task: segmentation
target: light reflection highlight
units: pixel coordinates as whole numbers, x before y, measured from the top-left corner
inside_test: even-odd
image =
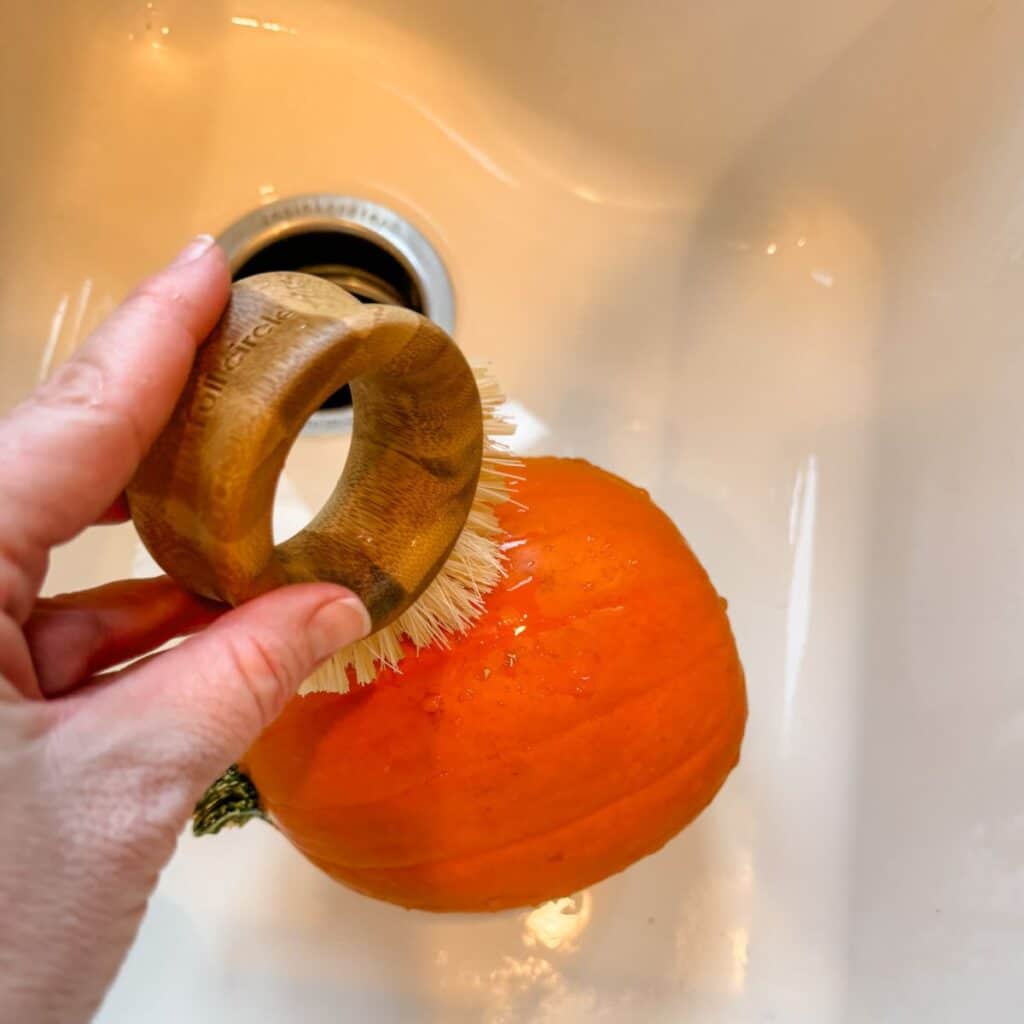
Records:
[[[38,378],[40,383],[44,382],[49,376],[54,364],[55,355],[70,300],[69,294],[65,293],[61,298],[51,320],[51,326],[41,361]]]
[[[749,934],[747,928],[736,928],[729,933],[732,966],[731,983],[733,990],[737,992],[742,992],[745,984],[748,962]]]
[[[298,30],[292,27],[276,22],[266,21],[256,18],[244,16],[231,16],[230,21],[234,26],[255,29],[259,29],[275,33],[281,33],[290,35],[294,35],[298,34]]]
[[[54,368],[71,354],[78,346],[84,331],[87,314],[89,310],[94,284],[92,278],[85,278],[80,287],[73,316],[70,322],[68,315],[71,302],[71,293],[63,293],[51,318],[50,328],[40,362],[38,377],[40,384],[48,379]]]
[[[589,889],[581,893],[547,902],[526,915],[524,921],[523,944],[530,948],[540,945],[550,950],[573,951],[577,941],[591,921],[593,901]]]
[[[784,748],[788,747],[797,687],[802,667],[809,632],[815,528],[818,494],[818,464],[816,454],[808,457],[806,465],[797,475],[790,510],[789,541],[794,550],[787,611],[783,701],[782,740]]]
[[[378,81],[378,85],[397,99],[412,108],[487,172],[506,185],[517,189],[521,187],[520,181],[503,168],[493,159],[415,95],[399,87],[394,82]]]
[[[551,432],[549,426],[538,416],[520,402],[511,399],[499,408],[498,414],[509,419],[515,424],[515,447],[518,454],[526,454],[538,447],[541,443]]]

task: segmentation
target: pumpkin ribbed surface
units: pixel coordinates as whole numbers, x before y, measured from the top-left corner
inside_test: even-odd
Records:
[[[486,613],[467,635],[405,658],[399,673],[384,671],[370,687],[296,698],[251,749],[241,765],[259,790],[265,810],[301,852],[339,881],[370,895],[410,907],[438,910],[484,910],[538,903],[592,884],[660,847],[707,806],[738,759],[746,717],[744,678],[722,600],[674,525],[643,491],[580,460],[528,459],[515,499],[498,510],[507,532],[508,578],[488,597]]]

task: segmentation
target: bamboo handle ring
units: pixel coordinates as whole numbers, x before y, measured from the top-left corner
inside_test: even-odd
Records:
[[[347,586],[363,600],[377,629],[394,620],[415,601],[443,565],[464,526],[475,495],[483,449],[482,408],[474,374],[449,336],[427,318],[396,306],[364,305],[342,289],[321,279],[298,273],[267,273],[235,282],[227,310],[208,341],[201,347],[187,385],[168,424],[143,461],[127,490],[131,515],[145,545],[161,567],[188,590],[236,605],[281,584],[323,580]],[[354,424],[350,453],[339,482],[323,508],[306,528],[276,547],[272,539],[272,505],[276,485],[288,451],[308,417],[345,382],[353,389]]]

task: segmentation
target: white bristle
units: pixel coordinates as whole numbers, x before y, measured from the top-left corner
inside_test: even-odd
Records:
[[[480,476],[471,511],[447,562],[417,601],[390,625],[343,650],[318,668],[302,685],[299,694],[348,692],[350,667],[359,685],[371,682],[383,668],[399,670],[404,651],[400,642],[404,636],[418,649],[433,645],[449,647],[451,635],[465,633],[484,611],[484,597],[505,576],[504,557],[500,544],[503,533],[493,508],[509,499],[509,488],[523,478],[511,471],[524,465],[495,437],[513,435],[516,425],[496,413],[506,399],[487,368],[474,369],[482,406],[485,443]]]

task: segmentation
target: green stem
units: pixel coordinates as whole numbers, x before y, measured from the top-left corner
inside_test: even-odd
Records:
[[[215,834],[225,827],[240,827],[253,818],[269,821],[260,804],[259,794],[251,780],[233,764],[221,777],[210,786],[197,804],[193,813],[193,833],[198,836]]]

